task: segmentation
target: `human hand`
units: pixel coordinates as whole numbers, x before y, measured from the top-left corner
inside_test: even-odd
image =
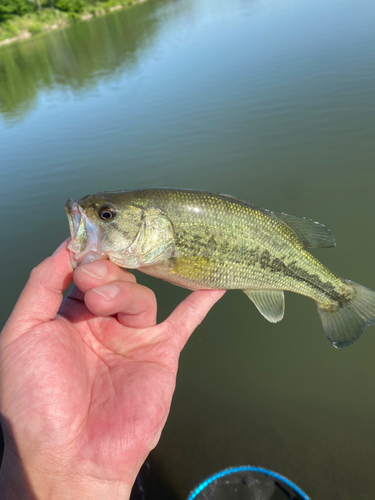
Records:
[[[5,452],[1,471],[0,496],[5,499],[29,500],[42,499],[128,499],[139,469],[150,451],[157,443],[168,414],[174,389],[179,355],[190,335],[224,291],[197,291],[190,294],[163,323],[156,325],[156,300],[152,291],[138,284],[132,274],[108,261],[99,261],[78,267],[73,273],[66,241],[55,253],[34,269],[0,337],[0,405],[5,444]],[[73,279],[76,284],[63,301],[63,292]]]

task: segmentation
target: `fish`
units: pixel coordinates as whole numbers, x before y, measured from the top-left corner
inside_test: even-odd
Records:
[[[306,218],[270,211],[228,195],[212,192],[170,188],[153,188],[90,194],[79,200],[68,199],[65,206],[70,228],[71,240],[68,246],[74,267],[101,259],[108,259],[120,267],[139,270],[147,274],[191,290],[210,289],[242,290],[266,319],[274,324],[283,318],[285,306],[284,291],[297,293],[313,299],[316,303],[325,334],[334,347],[341,348],[354,343],[366,328],[375,323],[375,291],[346,279],[340,278],[317,260],[308,250],[312,248],[327,248],[336,246],[334,236],[326,226]]]

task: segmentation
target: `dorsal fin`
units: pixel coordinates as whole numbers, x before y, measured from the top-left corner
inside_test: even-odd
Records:
[[[283,291],[267,290],[258,290],[248,289],[242,291],[247,295],[257,308],[262,315],[269,321],[273,323],[279,322],[283,317],[285,304],[284,293]]]
[[[335,247],[335,239],[332,233],[325,225],[307,218],[290,215],[283,213],[279,213],[273,212],[274,215],[285,223],[302,241],[306,249],[307,248],[324,248]]]

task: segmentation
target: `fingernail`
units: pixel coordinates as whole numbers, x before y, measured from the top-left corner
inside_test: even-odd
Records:
[[[112,300],[114,298],[120,293],[120,289],[117,285],[113,284],[108,284],[100,287],[94,288],[92,290],[103,297],[108,301]]]
[[[82,266],[81,268],[84,273],[88,274],[88,275],[97,279],[102,279],[107,273],[107,267],[103,264],[99,262],[95,262],[93,263],[87,264]]]

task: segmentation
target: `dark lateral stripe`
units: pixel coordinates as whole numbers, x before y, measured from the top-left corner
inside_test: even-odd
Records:
[[[262,269],[291,278],[299,282],[303,282],[326,296],[331,300],[337,301],[341,304],[347,303],[350,299],[347,295],[338,293],[334,286],[328,281],[322,281],[317,274],[311,274],[302,268],[294,261],[287,265],[279,258],[272,258],[270,252],[267,250],[260,251],[259,247],[249,248],[245,248],[237,245],[231,246],[229,242],[224,242],[219,244],[211,237],[204,238],[201,236],[192,236],[185,234],[178,239],[178,246],[196,255],[198,248],[203,257],[208,251],[211,256],[213,251],[217,250],[217,253],[232,263],[243,266],[258,266]],[[212,245],[213,241],[216,244]]]
[[[276,258],[271,261],[270,253],[266,250],[263,251],[259,262],[261,267],[264,269],[266,268],[276,273],[280,273],[297,281],[308,283],[313,288],[323,293],[329,298],[338,302],[341,304],[347,303],[350,299],[347,295],[338,293],[333,285],[327,281],[322,281],[317,274],[311,274],[297,265],[296,261],[292,262],[287,266],[280,259]]]

